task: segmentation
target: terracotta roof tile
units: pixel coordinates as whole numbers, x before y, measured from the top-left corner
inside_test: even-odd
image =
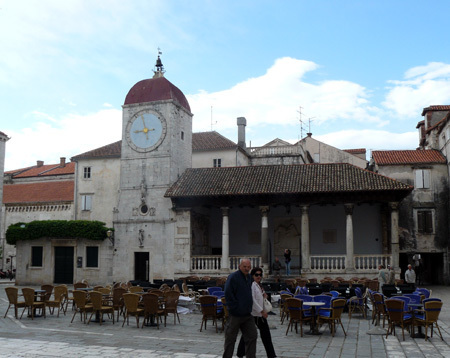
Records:
[[[393,165],[430,163],[441,164],[445,164],[446,160],[440,151],[434,150],[388,150],[384,151],[372,151],[372,156],[376,164],[381,165]]]
[[[120,158],[121,152],[122,141],[117,141],[117,142],[98,148],[92,150],[75,156],[71,158],[72,161],[76,161],[80,159],[104,158],[114,158],[112,157]]]
[[[55,164],[36,166],[31,167],[28,169],[8,171],[6,174],[12,173],[14,178],[23,178],[43,176],[62,175],[69,174],[74,174],[75,170],[75,163],[71,163],[69,162],[63,167],[60,166],[60,164]],[[19,174],[13,174],[17,172]]]
[[[213,150],[222,149],[227,149],[236,148],[237,146],[235,143],[221,135],[215,131],[205,132],[193,133],[192,138],[192,150],[195,151]]]
[[[74,181],[50,181],[46,182],[38,182],[22,184],[5,184],[3,194],[3,204],[34,203],[42,203],[65,202],[74,200]]]
[[[431,105],[431,106],[424,108],[423,107],[422,116],[423,116],[429,111],[450,111],[450,105]]]
[[[172,187],[168,189],[165,196],[173,198],[239,195],[240,196],[251,195],[278,194],[282,195],[299,194],[340,193],[376,191],[411,191],[412,187],[390,178],[360,168],[353,165],[342,164],[313,164],[291,165],[274,165],[239,167],[205,168],[188,169]]]

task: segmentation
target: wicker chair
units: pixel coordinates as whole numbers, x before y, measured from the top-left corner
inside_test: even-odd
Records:
[[[73,285],[74,286],[74,290],[76,290],[80,288],[86,288],[88,287],[87,283],[83,282],[78,282]]]
[[[437,323],[441,309],[443,304],[442,301],[438,301],[433,299],[432,301],[424,300],[424,308],[423,313],[416,314],[413,323],[414,327],[417,326],[425,326],[425,340],[428,340],[428,327],[432,328],[431,329],[431,338],[433,335],[433,328],[436,327],[442,340],[443,338],[438,323]]]
[[[341,316],[344,309],[346,303],[345,299],[338,298],[331,301],[331,308],[325,309],[327,308],[321,308],[318,315],[317,320],[317,324],[319,325],[323,323],[328,323],[333,337],[334,337],[336,330],[336,323],[340,324],[346,337],[346,333],[344,327],[341,320]]]
[[[355,290],[355,296],[351,297],[347,302],[348,306],[348,312],[350,320],[352,316],[352,314],[354,314],[356,310],[363,314],[364,318],[366,318],[366,298],[359,287],[358,286]]]
[[[30,313],[33,320],[35,315],[35,310],[38,308],[42,310],[44,318],[46,317],[46,306],[45,301],[35,301],[35,290],[31,288],[22,288],[22,292],[25,300],[24,310],[23,310],[20,318],[22,318],[23,314],[27,308],[30,310]]]
[[[57,286],[55,287],[54,288],[54,296],[53,301],[49,299],[45,301],[45,305],[49,308],[49,312],[52,316],[56,307],[58,310],[57,317],[59,317],[59,315],[61,307],[63,308],[63,312],[65,316],[65,311],[63,305],[64,298],[65,292],[65,288],[62,286]]]
[[[217,296],[204,295],[199,297],[200,305],[202,313],[202,320],[201,324],[200,333],[204,327],[206,329],[208,319],[212,320],[214,325],[216,326],[216,334],[218,331],[217,324],[217,320],[220,316],[217,311]]]
[[[138,294],[130,293],[127,293],[123,294],[123,299],[125,307],[125,318],[123,323],[122,326],[123,327],[125,323],[125,321],[127,321],[127,325],[129,325],[129,316],[135,316],[138,329],[139,327],[139,316],[143,316],[144,314],[144,309],[138,307],[140,297]]]
[[[80,313],[80,320],[82,320],[86,324],[87,312],[92,312],[93,308],[92,303],[87,303],[87,293],[88,292],[75,290],[74,292],[73,290],[73,299],[74,301],[75,311],[73,316],[71,322],[72,323],[77,313]]]
[[[407,329],[411,326],[413,322],[412,315],[404,311],[405,301],[396,299],[389,299],[385,301],[386,308],[388,312],[389,318],[389,327],[386,335],[386,339],[390,333],[395,335],[395,326],[399,325],[402,329],[403,340],[405,340],[404,331],[405,326]]]
[[[46,301],[50,300],[52,293],[53,293],[54,285],[48,284],[43,284],[45,285],[41,285],[41,290],[45,290],[46,291],[44,299],[44,301]]]
[[[114,310],[112,306],[107,306],[103,304],[103,294],[97,291],[92,291],[89,293],[90,301],[92,302],[93,310],[91,314],[89,319],[88,324],[90,323],[93,315],[95,314],[99,316],[100,324],[101,325],[102,325],[103,319],[103,314],[106,313],[111,313],[112,315],[112,320],[114,325]]]
[[[180,319],[178,314],[177,309],[180,293],[181,292],[173,291],[166,291],[168,292],[164,292],[164,326],[166,326],[167,317],[169,313],[175,314],[174,315],[174,324],[176,324],[176,320],[178,317],[178,321],[180,324]]]
[[[284,319],[288,319],[289,317],[289,311],[286,305],[286,300],[293,297],[292,294],[290,294],[284,293],[280,295],[280,316],[281,324],[285,323],[284,322]]]
[[[142,287],[138,286],[132,286],[130,287],[129,288],[129,292],[132,293],[136,293],[141,292],[143,291]]]
[[[377,292],[376,292],[372,294],[373,303],[374,313],[372,321],[372,324],[377,317],[379,323],[381,319],[381,316],[383,316],[383,329],[385,326],[385,321],[387,317],[388,319],[388,314],[386,308],[383,295]]]
[[[117,319],[115,320],[119,321],[119,315],[124,313],[124,311],[123,294],[128,293],[126,289],[121,287],[117,287],[113,289],[112,294],[112,306],[114,311],[117,311]]]
[[[295,323],[296,334],[298,331],[297,324],[300,323],[300,327],[301,337],[303,337],[303,322],[307,321],[311,322],[313,317],[310,313],[312,309],[303,309],[303,300],[291,297],[286,299],[285,306],[289,313],[289,322],[287,327],[286,334],[287,335],[289,331],[289,327],[291,330]],[[309,312],[309,314],[306,313]]]
[[[147,293],[143,295],[142,296],[142,301],[144,309],[144,319],[142,325],[142,329],[146,320],[148,322],[149,318],[153,318],[156,322],[158,328],[159,330],[159,322],[161,318],[164,314],[164,310],[160,308],[159,303],[159,297],[156,295],[151,293]]]
[[[18,288],[16,287],[6,287],[5,289],[9,303],[7,310],[4,316],[5,319],[11,306],[14,306],[15,318],[18,319],[18,308],[22,308],[26,305],[25,301],[18,301]]]

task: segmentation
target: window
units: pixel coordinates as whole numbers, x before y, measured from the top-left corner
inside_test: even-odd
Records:
[[[184,131],[181,131],[181,140],[184,140]]]
[[[98,246],[89,246],[87,247],[86,248],[86,267],[98,267]]]
[[[415,187],[418,189],[426,189],[430,188],[430,170],[421,169],[417,169],[415,172]]]
[[[418,210],[417,213],[417,231],[420,233],[429,234],[433,233],[433,214],[432,210]]]
[[[31,259],[31,266],[34,267],[42,267],[43,261],[43,247],[41,246],[32,246]]]
[[[84,167],[83,176],[84,179],[90,179],[91,177],[91,167]]]
[[[213,166],[216,167],[221,167],[221,159],[213,159]]]
[[[92,195],[82,195],[81,198],[81,207],[83,211],[88,211],[92,210]]]

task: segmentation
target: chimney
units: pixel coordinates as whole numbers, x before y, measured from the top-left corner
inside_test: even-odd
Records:
[[[66,158],[64,157],[60,157],[60,167],[65,167],[66,165],[66,160],[65,162]]]
[[[237,118],[238,132],[238,146],[244,149],[246,149],[245,134],[246,118],[244,117],[239,117]]]
[[[44,165],[44,161],[40,160],[37,160],[37,167],[42,167]]]

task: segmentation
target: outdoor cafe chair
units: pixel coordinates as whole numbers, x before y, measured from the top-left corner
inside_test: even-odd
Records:
[[[420,294],[425,296],[425,298],[430,298],[431,296],[432,290],[429,290],[425,288],[416,288],[416,292],[418,292]]]
[[[159,322],[161,318],[164,314],[164,310],[160,308],[159,303],[159,297],[152,293],[147,293],[142,296],[142,301],[144,312],[144,317],[142,327],[143,328],[145,322],[152,318],[156,321],[157,327],[159,330]]]
[[[226,304],[226,299],[225,297],[221,297],[221,301],[223,310],[222,319],[222,331],[224,331],[225,324],[226,324],[229,318],[229,314],[227,305]]]
[[[385,325],[386,318],[389,318],[388,315],[385,304],[383,295],[377,292],[374,292],[372,296],[373,312],[374,312],[373,316],[372,323],[373,324],[377,318],[378,323],[381,319],[381,316],[383,316],[383,327],[384,329]]]
[[[317,319],[317,324],[319,325],[322,323],[328,323],[332,336],[334,337],[336,330],[336,324],[338,323],[342,327],[345,337],[346,333],[344,327],[341,320],[341,316],[346,304],[346,300],[342,298],[335,298],[337,299],[332,299],[330,308],[320,308]]]
[[[209,287],[207,288],[208,294],[208,295],[212,295],[215,291],[223,291],[222,287]]]
[[[404,297],[406,297],[410,298],[410,303],[420,304],[422,300],[421,295],[417,293],[414,293],[410,294],[403,294]]]
[[[77,313],[80,313],[80,320],[82,320],[86,324],[87,312],[91,312],[93,311],[93,307],[92,303],[87,303],[87,297],[88,295],[86,291],[82,291],[76,290],[74,291],[73,292],[73,297],[75,309],[74,315],[73,316],[71,322],[72,323]]]
[[[180,319],[177,310],[177,308],[179,300],[180,292],[174,291],[168,291],[164,293],[164,326],[166,326],[167,317],[169,313],[175,314],[174,315],[174,324],[176,324],[176,318],[180,324]]]
[[[328,295],[321,294],[321,295],[314,296],[313,299],[314,302],[322,302],[326,305],[318,307],[317,308],[316,315],[319,315],[323,309],[329,309],[331,306],[331,301],[333,297]]]
[[[402,328],[402,332],[403,340],[405,340],[404,332],[404,328],[408,329],[412,326],[413,322],[412,314],[405,311],[405,307],[406,303],[404,300],[400,300],[396,298],[392,299],[385,300],[385,303],[389,318],[389,325],[386,337],[387,338],[389,334],[395,334],[395,326],[397,325]]]
[[[95,314],[99,317],[100,325],[102,325],[103,319],[103,314],[106,313],[111,313],[112,315],[112,320],[114,325],[114,310],[112,306],[105,306],[103,303],[103,294],[97,291],[92,291],[89,293],[89,297],[93,307],[93,310],[88,321],[88,325],[90,323],[93,315]]]
[[[123,294],[127,293],[127,289],[121,287],[117,287],[113,289],[112,296],[112,306],[114,311],[117,311],[117,319],[115,320],[119,321],[119,315],[124,313],[124,309]]]
[[[217,319],[221,318],[221,314],[217,312],[217,297],[210,295],[199,296],[200,305],[202,314],[202,318],[200,332],[202,331],[204,325],[205,331],[206,329],[208,319],[212,320],[214,325],[216,326],[216,333],[218,332],[217,323]]]
[[[425,340],[428,340],[428,327],[432,328],[431,329],[431,338],[433,335],[433,331],[434,327],[436,327],[441,338],[442,341],[443,339],[440,328],[437,322],[443,305],[442,301],[438,299],[426,299],[422,302],[424,306],[423,311],[421,310],[416,311],[413,323],[414,327],[417,326],[425,326]]]
[[[124,295],[123,293],[123,298],[125,309],[125,317],[122,326],[123,327],[126,321],[128,326],[129,324],[129,316],[135,316],[136,320],[137,327],[139,328],[139,316],[143,316],[144,314],[144,309],[138,307],[139,302],[140,298],[140,295],[132,293],[125,293]]]
[[[366,300],[364,296],[363,295],[362,291],[358,286],[355,290],[355,296],[352,297],[347,300],[349,318],[351,319],[353,313],[357,310],[361,313],[362,313],[364,318],[366,318]]]
[[[18,287],[14,287],[10,286],[12,287],[6,287],[5,289],[9,303],[8,307],[4,316],[5,319],[11,306],[14,306],[15,318],[18,319],[18,308],[22,308],[26,305],[25,301],[19,301],[18,298]]]
[[[87,283],[83,282],[77,282],[72,286],[74,286],[74,290],[76,290],[80,288],[86,288],[88,287]]]
[[[54,285],[48,284],[44,284],[42,285],[41,286],[41,290],[45,290],[46,291],[45,294],[44,301],[46,301],[50,300],[52,293],[53,293]]]
[[[43,313],[44,319],[46,316],[46,306],[45,301],[36,301],[35,298],[36,300],[35,290],[31,288],[22,288],[22,292],[25,300],[24,310],[23,310],[20,318],[22,318],[23,314],[27,308],[29,309],[32,320],[34,319],[36,309],[40,309]]]
[[[312,309],[303,309],[303,301],[300,299],[290,297],[285,300],[285,306],[289,313],[289,320],[286,332],[287,336],[290,327],[291,329],[295,325],[296,334],[298,333],[298,329],[297,325],[300,324],[300,329],[301,337],[303,337],[303,322],[307,322],[307,321],[311,322],[313,318],[311,314],[308,315],[304,313],[306,311],[310,313]]]
[[[280,296],[280,316],[281,324],[283,324],[285,319],[288,319],[289,315],[289,311],[286,305],[286,301],[288,298],[292,298],[295,297],[291,294],[283,293]]]
[[[45,300],[45,306],[49,308],[49,312],[52,316],[56,307],[58,310],[57,317],[59,317],[59,315],[61,307],[63,308],[63,312],[65,316],[65,313],[63,305],[65,290],[63,286],[57,286],[55,287],[54,288],[54,295],[53,300],[49,299]]]
[[[134,293],[143,292],[143,288],[139,286],[131,286],[130,288],[129,286],[129,291],[130,293]]]

